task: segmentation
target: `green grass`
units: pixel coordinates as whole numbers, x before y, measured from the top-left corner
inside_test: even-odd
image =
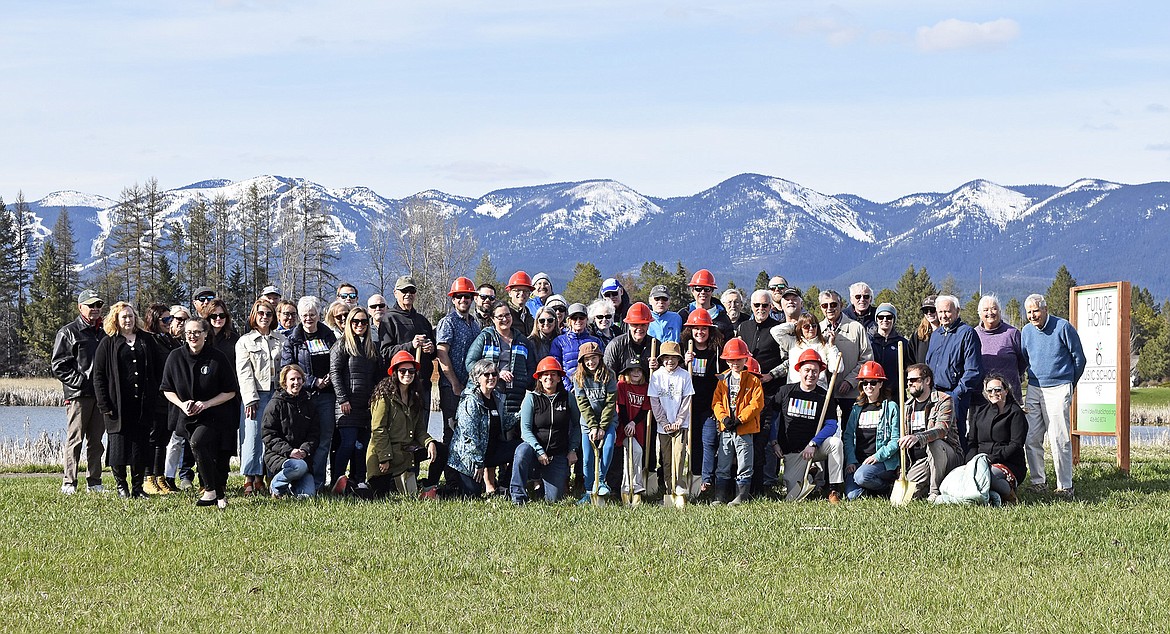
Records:
[[[1170,614],[1163,573],[1170,564],[1170,456],[1164,448],[1135,454],[1132,478],[1121,476],[1105,452],[1087,452],[1075,475],[1080,502],[1069,504],[1033,496],[1010,508],[934,507],[921,502],[899,510],[876,498],[832,507],[820,500],[796,505],[761,501],[739,508],[692,506],[684,510],[534,504],[517,510],[503,501],[421,503],[410,501],[359,503],[330,499],[297,502],[231,498],[227,511],[194,507],[188,494],[140,501],[84,494],[61,497],[57,477],[0,478],[0,558],[5,568],[0,587],[0,631],[259,631],[292,630],[507,632],[511,631],[654,632],[852,631],[975,632],[1151,631],[1163,627]]]
[[[1131,406],[1152,407],[1163,407],[1170,406],[1170,387],[1147,387],[1131,389],[1130,393],[1131,397]]]

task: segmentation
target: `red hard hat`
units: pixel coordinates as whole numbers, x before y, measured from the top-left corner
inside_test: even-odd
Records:
[[[408,363],[417,369],[418,365],[411,353],[404,350],[399,350],[392,358],[387,374],[393,376],[400,364]]]
[[[535,378],[539,378],[540,375],[547,372],[554,371],[563,375],[564,371],[559,361],[555,357],[549,356],[545,356],[538,364],[533,376]]]
[[[448,296],[452,297],[457,294],[474,293],[477,291],[473,281],[465,277],[457,277],[452,283]]]
[[[509,279],[508,283],[505,288],[507,290],[511,290],[515,287],[526,287],[532,290],[534,286],[530,277],[527,273],[521,270],[514,273]]]
[[[761,376],[762,374],[760,365],[758,361],[753,357],[749,356],[746,363],[746,370],[751,373],[757,376]]]
[[[626,316],[623,320],[626,324],[646,325],[652,322],[650,307],[643,302],[635,302],[629,309]]]
[[[714,277],[710,271],[706,269],[700,269],[694,273],[688,285],[689,287],[702,286],[717,288]]]
[[[887,379],[884,369],[877,361],[867,361],[860,366],[857,378],[860,379],[883,380]]]
[[[724,346],[722,354],[720,358],[725,360],[736,359],[746,359],[751,356],[747,346],[743,339],[737,337],[729,340]]]
[[[704,326],[709,327],[713,326],[713,322],[708,311],[700,308],[697,308],[689,313],[686,321],[684,325],[693,327],[698,326]]]
[[[820,366],[822,370],[827,367],[824,361],[820,355],[815,349],[810,348],[805,350],[800,354],[794,367],[799,371],[802,365],[806,363],[816,363]]]

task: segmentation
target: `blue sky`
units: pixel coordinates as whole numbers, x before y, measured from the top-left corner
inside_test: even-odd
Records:
[[[431,188],[473,197],[501,187],[613,177],[649,196],[694,194],[742,171],[782,177],[828,194],[851,192],[882,202],[918,191],[948,191],[978,177],[1004,184],[1067,184],[1085,176],[1130,183],[1166,180],[1170,167],[1170,9],[1164,2],[833,2],[623,2],[285,1],[1,2],[3,45],[0,66],[6,97],[0,104],[0,194],[10,203],[21,188],[30,201],[64,188],[116,197],[122,187],[156,176],[165,189],[209,178],[242,179],[262,174],[304,177],[331,187],[365,185],[394,198]]]

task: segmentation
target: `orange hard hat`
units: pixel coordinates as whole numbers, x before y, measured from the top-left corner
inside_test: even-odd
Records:
[[[760,365],[758,361],[753,357],[749,356],[746,363],[746,371],[753,374],[757,376],[761,376],[762,374]]]
[[[693,327],[698,326],[704,326],[709,327],[713,326],[713,322],[708,311],[700,308],[697,308],[689,313],[686,321],[684,325]]]
[[[465,277],[457,277],[452,283],[448,296],[453,297],[457,294],[473,294],[477,291],[473,281]]]
[[[404,350],[399,350],[392,358],[387,374],[393,376],[399,366],[405,363],[408,363],[417,369],[418,365],[414,357],[411,353]]]
[[[624,323],[638,325],[647,325],[652,321],[650,308],[643,302],[635,302],[629,309],[625,318],[623,319]]]
[[[700,269],[694,273],[688,285],[690,287],[703,286],[708,287],[717,288],[714,277],[710,271],[706,269]]]
[[[857,379],[886,380],[887,378],[884,369],[877,361],[867,361],[860,366]]]
[[[802,365],[806,363],[817,363],[823,371],[827,367],[824,361],[816,349],[809,348],[801,352],[794,367],[799,371]]]
[[[722,354],[720,358],[725,360],[738,359],[746,359],[751,356],[745,341],[737,337],[729,340],[724,346]]]
[[[539,378],[540,375],[547,372],[557,372],[564,375],[564,371],[562,366],[556,358],[551,356],[545,356],[538,364],[536,370],[533,374],[534,378]]]
[[[505,288],[507,290],[512,290],[513,288],[526,287],[530,289],[535,289],[530,276],[522,270],[516,272],[509,278],[508,283]]]

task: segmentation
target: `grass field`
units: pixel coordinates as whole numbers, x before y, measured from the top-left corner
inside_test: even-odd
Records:
[[[1170,455],[1161,447],[1135,455],[1132,478],[1116,472],[1107,453],[1087,453],[1075,476],[1079,502],[1061,503],[1036,495],[1011,508],[935,507],[920,502],[898,510],[875,498],[832,507],[820,500],[797,505],[760,501],[739,508],[692,506],[684,510],[534,504],[517,510],[504,502],[352,502],[324,498],[303,502],[232,498],[226,511],[195,508],[188,494],[133,502],[110,495],[60,496],[55,477],[0,477],[0,560],[5,564],[0,601],[1,631],[411,631],[752,632],[756,631],[981,632],[1153,631],[1163,629],[1170,615],[1164,575],[1170,563]]]

